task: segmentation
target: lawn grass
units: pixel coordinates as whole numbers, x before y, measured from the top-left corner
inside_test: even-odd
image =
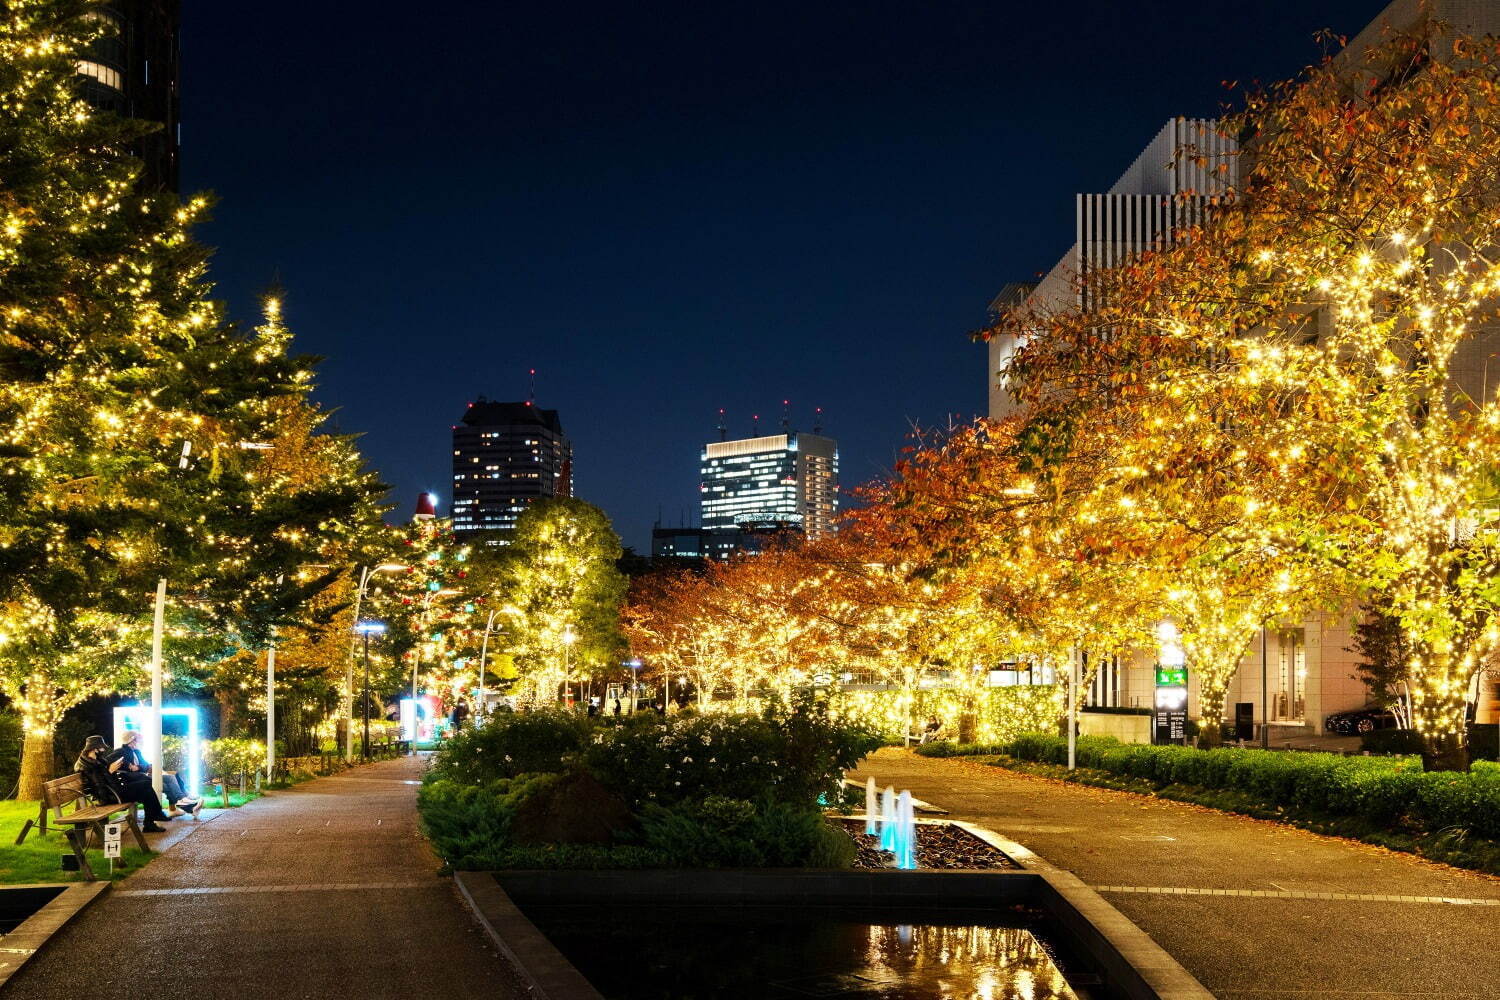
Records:
[[[202,793],[203,807],[219,809],[228,808],[237,808],[260,797],[262,793],[248,790],[242,793],[233,789],[233,786],[227,786],[227,795],[221,795],[216,792],[218,785],[206,785]]]
[[[23,844],[17,846],[14,841],[27,819],[34,819],[38,813],[38,803],[34,801],[0,801],[0,885],[83,881],[81,872],[63,871],[61,867],[61,855],[71,853],[71,847],[60,830],[52,830],[44,837],[35,828],[28,834]],[[102,880],[108,877],[118,880],[138,870],[156,855],[128,845],[130,838],[127,832],[121,858],[116,860],[113,875],[109,876],[109,866],[101,850],[89,850],[89,862],[96,876]]]

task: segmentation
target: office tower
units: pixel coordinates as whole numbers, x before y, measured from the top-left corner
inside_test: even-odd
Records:
[[[781,529],[798,530],[812,540],[832,533],[837,504],[838,442],[819,435],[789,431],[781,434],[707,443],[701,457],[701,523],[705,533],[752,532]]]
[[[457,532],[483,530],[509,530],[529,502],[544,497],[572,496],[572,450],[556,410],[537,408],[533,402],[494,402],[481,397],[467,407],[460,424],[453,427],[453,530]]]
[[[125,117],[160,123],[164,127],[132,143],[132,152],[144,162],[140,185],[142,191],[179,190],[179,68],[180,0],[113,0],[99,5],[93,16],[111,21],[115,28],[93,44],[86,56],[78,61],[78,72],[84,77],[83,97],[92,104]]]

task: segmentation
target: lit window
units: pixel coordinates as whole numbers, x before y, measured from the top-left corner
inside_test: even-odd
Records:
[[[121,74],[115,69],[90,60],[78,60],[77,69],[80,74],[90,77],[102,84],[118,91],[123,90]]]

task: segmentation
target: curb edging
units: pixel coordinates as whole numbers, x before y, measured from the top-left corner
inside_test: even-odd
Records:
[[[0,938],[0,992],[21,968],[75,917],[112,887],[113,881],[103,880],[90,882],[60,883],[67,888],[24,921],[12,932]],[[10,886],[6,888],[46,888],[59,883],[43,883],[33,886]]]

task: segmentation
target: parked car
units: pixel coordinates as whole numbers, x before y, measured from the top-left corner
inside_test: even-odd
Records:
[[[1387,709],[1379,707],[1369,707],[1361,709],[1330,714],[1325,720],[1325,730],[1330,733],[1341,735],[1358,735],[1368,733],[1378,729],[1389,729],[1396,728],[1398,724],[1395,715]]]

